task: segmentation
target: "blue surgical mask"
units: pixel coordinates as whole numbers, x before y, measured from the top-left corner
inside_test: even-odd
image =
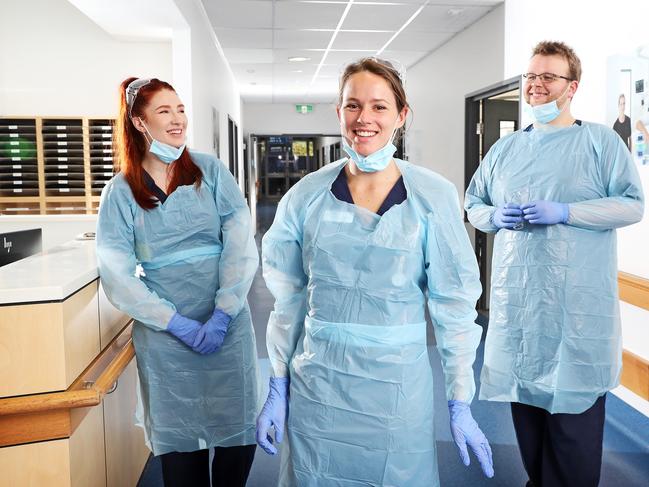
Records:
[[[142,122],[149,137],[151,137],[149,151],[165,164],[170,164],[177,160],[182,154],[186,146],[186,143],[177,148],[168,144],[159,141],[153,138],[144,123]]]
[[[553,122],[562,112],[567,105],[567,101],[562,108],[558,108],[557,100],[553,100],[553,101],[540,105],[533,106],[525,103],[524,107],[529,116],[536,122],[540,124],[547,124]],[[570,87],[568,86],[564,92],[559,98],[563,97]]]
[[[397,128],[395,122],[395,127],[389,140],[382,148],[366,156],[362,156],[355,151],[347,141],[346,137],[342,135],[343,149],[354,162],[359,169],[363,172],[376,172],[385,169],[388,165],[397,149],[392,141]]]
[[[155,139],[153,139],[150,146],[149,151],[155,155],[159,159],[166,164],[170,164],[180,158],[184,150],[186,145],[184,144],[178,148],[161,142]]]

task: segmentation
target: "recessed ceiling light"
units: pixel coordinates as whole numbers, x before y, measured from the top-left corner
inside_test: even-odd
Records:
[[[253,86],[257,85],[257,82],[250,82],[250,85],[254,85]]]
[[[462,8],[450,8],[447,12],[448,15],[451,16],[456,16],[462,13],[465,10]]]
[[[303,70],[293,70],[290,72],[295,73],[303,73]]]
[[[292,56],[294,57],[289,57],[288,60],[290,62],[302,62],[310,60],[312,58],[307,57],[297,56]]]
[[[246,72],[250,74],[251,74],[255,73],[255,69],[246,69]]]

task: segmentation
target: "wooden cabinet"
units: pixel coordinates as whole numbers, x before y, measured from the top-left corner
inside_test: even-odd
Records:
[[[136,486],[150,453],[144,445],[144,434],[142,429],[134,425],[134,418],[136,406],[137,369],[135,358],[124,371],[120,377],[116,390],[104,398],[105,447],[107,487],[117,487]]]
[[[63,301],[59,302],[15,304],[0,307],[0,386],[0,398],[5,397],[66,390],[100,351],[97,281],[93,281]]]
[[[96,279],[63,300],[43,303],[10,304],[0,307],[0,437],[0,487],[127,487],[136,485],[149,455],[142,430],[134,425],[136,404],[137,370],[132,348],[129,318],[111,306]],[[111,369],[116,361],[110,359],[112,350],[119,350],[125,366],[112,391],[99,396],[92,407],[81,407],[94,386],[102,381],[106,370]],[[61,405],[61,397],[71,393],[79,403],[64,409]],[[113,378],[104,381],[104,391],[110,387]],[[19,414],[12,410],[17,403],[23,408]]]
[[[102,406],[75,410],[73,414],[73,422],[79,422],[74,432],[69,438],[13,446],[0,449],[0,487],[41,487],[45,486],[60,487],[106,487],[106,461],[104,447],[104,421],[102,413]],[[131,485],[135,486],[137,482],[133,484],[121,484],[125,487]]]

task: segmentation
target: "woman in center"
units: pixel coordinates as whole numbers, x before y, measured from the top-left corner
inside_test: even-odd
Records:
[[[425,310],[428,306],[444,371],[452,434],[465,464],[470,463],[466,445],[475,453],[486,476],[493,476],[490,445],[472,417],[469,408],[475,388],[472,366],[482,330],[475,321],[475,304],[481,292],[477,264],[462,219],[457,192],[453,184],[431,171],[394,158],[393,140],[404,125],[409,109],[399,72],[387,61],[367,57],[347,66],[341,78],[337,110],[346,158],[332,163],[302,179],[282,198],[273,224],[262,240],[263,276],[276,301],[267,327],[267,345],[272,369],[269,396],[257,421],[257,442],[267,453],[276,454],[276,444],[283,442],[279,486],[439,486],[434,430],[433,379],[427,351]]]

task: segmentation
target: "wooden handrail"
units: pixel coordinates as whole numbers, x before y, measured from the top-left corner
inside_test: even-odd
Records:
[[[619,295],[621,300],[642,308],[649,310],[649,280],[635,275],[623,272],[618,272]]]
[[[71,385],[66,391],[53,393],[35,394],[0,399],[0,416],[33,413],[95,406],[99,404],[135,355],[131,337],[133,321],[132,319]]]

